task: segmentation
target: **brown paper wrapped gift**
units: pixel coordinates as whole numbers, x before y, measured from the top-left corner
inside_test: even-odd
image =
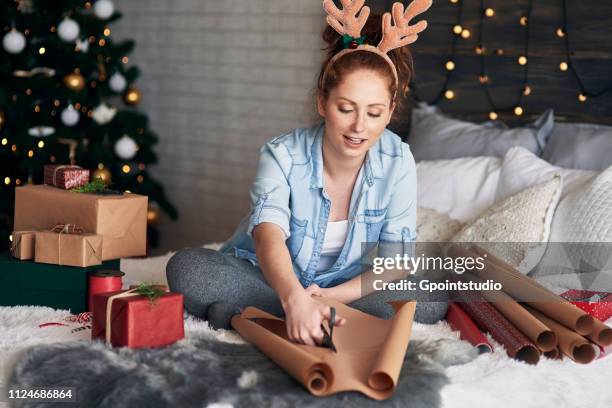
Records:
[[[49,231],[36,232],[35,245],[35,262],[62,265],[83,267],[97,265],[102,263],[101,257],[103,237],[95,234],[76,234],[60,233]]]
[[[12,256],[18,259],[23,260],[30,260],[34,259],[35,247],[35,231],[14,231],[12,235],[13,235],[13,241],[11,247],[11,252]]]
[[[376,400],[383,400],[391,397],[395,390],[411,335],[413,319],[416,305],[415,301],[400,301],[388,302],[395,309],[395,315],[389,320],[380,319],[350,307],[332,299],[321,298],[320,302],[337,309],[339,315],[347,319],[345,325],[335,328],[332,340],[336,350],[294,343],[288,339],[284,320],[253,307],[248,307],[239,315],[232,316],[231,324],[241,336],[254,345],[297,380],[305,386],[308,391],[317,396],[325,396],[344,391],[358,391]]]
[[[61,223],[69,223],[81,226],[85,233],[103,235],[102,260],[108,260],[134,256],[142,256],[146,254],[147,209],[148,197],[136,194],[104,195],[78,193],[42,185],[16,187],[15,210],[15,230],[48,230]]]

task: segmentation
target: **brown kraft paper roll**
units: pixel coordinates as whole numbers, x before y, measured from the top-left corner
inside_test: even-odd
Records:
[[[329,298],[316,298],[322,303],[336,308],[338,315],[347,319],[343,326],[335,327],[332,340],[338,352],[325,347],[318,347],[294,343],[288,339],[284,320],[253,307],[248,307],[239,315],[233,316],[231,323],[241,336],[254,345],[304,386],[308,391],[317,396],[325,396],[344,391],[358,391],[376,400],[383,400],[392,396],[401,370],[411,334],[414,313],[416,305],[415,301],[388,302],[395,310],[395,315],[389,320],[381,319],[362,312]]]
[[[493,296],[486,291],[480,292],[486,300],[515,326],[520,331],[528,338],[543,352],[548,352],[555,349],[557,343],[557,339],[554,332],[531,314],[512,298],[503,292],[496,292]]]
[[[494,339],[500,343],[506,348],[507,354],[511,357],[529,364],[535,364],[539,361],[540,353],[537,347],[502,314],[489,303],[485,299],[481,294],[473,291],[464,291],[457,295],[464,301],[460,305],[482,329],[487,331],[492,335]]]
[[[504,292],[510,295],[516,300],[527,304],[544,314],[582,335],[589,335],[593,329],[594,318],[565,299],[555,294],[532,279],[518,272],[515,268],[477,246],[473,246],[470,250],[454,245],[449,250],[449,256],[484,257],[485,253],[484,269],[480,271],[474,271],[483,279],[491,279],[502,284]],[[540,301],[533,301],[533,299],[543,299]]]
[[[612,328],[611,328],[597,319],[594,319],[594,328],[592,333],[587,337],[592,341],[597,344],[603,347],[606,347],[612,344]]]
[[[584,364],[590,363],[595,357],[595,352],[591,343],[586,339],[577,333],[573,331],[540,312],[531,307],[526,306],[527,310],[549,327],[556,333],[559,343],[559,348],[561,352],[569,357],[576,362]]]

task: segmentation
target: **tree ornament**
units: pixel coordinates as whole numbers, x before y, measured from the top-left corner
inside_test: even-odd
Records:
[[[123,160],[131,160],[136,154],[139,148],[135,141],[127,135],[124,135],[115,143],[114,150],[117,156]]]
[[[148,224],[152,225],[156,224],[159,220],[160,215],[160,211],[158,207],[153,205],[149,205],[147,213],[147,220]]]
[[[111,90],[117,93],[120,93],[124,91],[127,85],[127,82],[125,78],[121,73],[117,72],[110,77],[109,82],[109,86]]]
[[[82,40],[77,39],[75,42],[75,50],[78,51],[85,53],[88,51],[89,47],[89,42],[87,38],[86,38]]]
[[[95,2],[93,9],[95,16],[101,19],[105,20],[112,16],[114,9],[114,5],[112,1],[108,0],[99,0]]]
[[[5,115],[3,111],[1,109],[0,112],[0,131],[3,127],[5,122]]]
[[[64,42],[74,42],[78,38],[80,30],[79,26],[76,21],[75,21],[67,17],[58,25],[57,30],[58,35]]]
[[[76,71],[70,74],[69,74],[64,77],[64,84],[70,89],[74,91],[80,91],[84,88],[85,84],[85,82],[84,77],[80,74],[81,73]]]
[[[28,133],[30,136],[37,137],[47,137],[53,135],[55,132],[55,128],[48,126],[36,126],[28,129]]]
[[[93,171],[93,175],[92,180],[94,180],[98,178],[102,179],[106,185],[110,184],[112,180],[110,171],[107,168],[103,167],[97,169]]]
[[[75,125],[79,122],[79,111],[75,109],[73,105],[71,104],[61,112],[61,119],[63,124],[68,127],[71,127]]]
[[[26,42],[25,36],[14,28],[3,37],[3,48],[9,53],[13,54],[17,54],[21,52],[25,48]]]
[[[92,118],[100,125],[104,125],[110,122],[114,117],[117,111],[116,107],[111,107],[105,104],[101,104],[93,110]]]
[[[124,95],[124,100],[126,104],[132,105],[136,105],[140,102],[141,98],[141,93],[137,87],[131,86]]]

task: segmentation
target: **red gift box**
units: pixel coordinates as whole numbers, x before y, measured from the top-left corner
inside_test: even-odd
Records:
[[[612,316],[612,293],[580,290],[572,289],[561,294],[561,296],[590,315],[604,322]]]
[[[184,338],[183,305],[183,294],[167,292],[152,303],[148,297],[136,294],[131,290],[102,293],[94,295],[93,301],[92,339],[98,339],[107,340],[107,319],[110,319],[110,342],[113,346],[120,347],[125,346],[133,348],[157,347],[171,344]],[[113,297],[110,310],[110,316],[107,316],[107,308],[108,300]]]
[[[67,190],[83,186],[89,182],[90,178],[90,171],[74,165],[44,165],[44,184],[62,188]]]

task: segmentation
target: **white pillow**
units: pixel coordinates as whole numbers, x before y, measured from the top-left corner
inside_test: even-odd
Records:
[[[477,157],[430,161],[421,161],[417,163],[417,177],[418,205],[436,210],[462,222],[469,221],[481,213],[493,204],[501,166],[501,158],[491,157]]]
[[[457,220],[451,219],[448,215],[441,213],[436,210],[428,208],[418,207],[417,210],[417,242],[436,242],[434,243],[446,242],[458,232],[462,228],[463,224]]]
[[[577,188],[586,184],[598,173],[593,171],[571,169],[567,169],[555,166],[538,157],[528,150],[522,147],[518,146],[510,149],[506,154],[503,160],[496,192],[495,197],[495,202],[499,202],[504,199],[528,187],[550,179],[556,173],[562,177],[564,186],[561,199]]]
[[[477,242],[485,249],[509,263],[525,274],[529,273],[537,264],[543,256],[550,233],[550,227],[555,209],[559,201],[563,185],[561,177],[555,173],[552,179],[528,188],[496,204],[490,208],[471,224],[465,227],[451,239],[451,242]],[[493,243],[488,245],[483,243]]]

